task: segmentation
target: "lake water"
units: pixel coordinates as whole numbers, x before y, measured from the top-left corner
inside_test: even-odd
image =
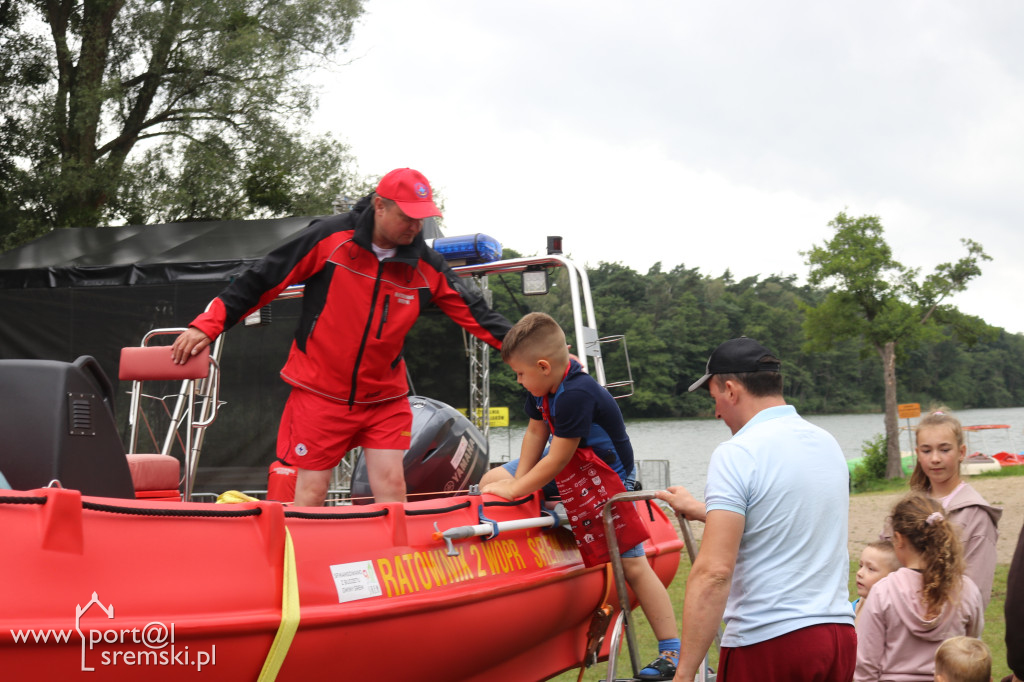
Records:
[[[707,466],[712,452],[717,445],[731,436],[724,423],[713,419],[689,419],[685,420],[634,420],[626,423],[637,460],[668,460],[670,484],[683,484],[700,497],[704,488]],[[964,425],[981,424],[1008,424],[1012,429],[992,432],[983,440],[972,433],[968,452],[979,450],[990,453],[1002,450],[1019,453],[1024,445],[1024,407],[1011,408],[966,410],[955,413]],[[880,414],[807,416],[807,420],[830,432],[837,440],[847,459],[861,457],[863,443],[884,432],[884,416]],[[518,457],[524,427],[513,426],[509,428],[492,428],[490,437],[492,461]],[[901,450],[911,450],[906,430],[901,432]],[[907,426],[907,420],[900,420],[900,426]]]

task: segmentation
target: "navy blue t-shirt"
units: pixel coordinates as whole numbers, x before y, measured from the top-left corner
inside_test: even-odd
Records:
[[[568,374],[549,399],[553,435],[564,438],[581,438],[579,447],[589,447],[616,472],[623,481],[631,477],[634,465],[634,454],[619,407],[611,394],[592,377],[583,371],[581,365],[571,359]],[[543,420],[541,408],[543,399],[530,395],[526,399],[525,412],[532,419]]]

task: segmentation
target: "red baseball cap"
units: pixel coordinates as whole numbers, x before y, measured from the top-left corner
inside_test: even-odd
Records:
[[[375,192],[380,196],[394,201],[406,216],[415,219],[422,219],[433,216],[441,217],[442,213],[433,202],[431,189],[428,181],[424,175],[417,171],[409,168],[400,168],[387,173],[380,181]]]

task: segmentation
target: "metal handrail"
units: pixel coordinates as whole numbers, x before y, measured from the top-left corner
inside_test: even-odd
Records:
[[[185,425],[183,500],[191,499],[198,468],[198,462],[205,430],[216,419],[221,403],[219,399],[220,379],[219,359],[222,338],[217,338],[209,358],[209,375],[201,380],[183,379],[176,398],[160,454],[170,455],[177,435],[183,424]],[[140,401],[142,380],[133,381],[130,421],[131,427],[130,450],[133,454],[137,450],[138,413],[141,408]],[[145,334],[140,345],[146,348],[155,337],[172,335],[177,337],[187,329],[178,327],[153,329]]]
[[[606,502],[602,511],[602,515],[617,592],[619,596],[621,612],[620,623],[625,633],[634,676],[639,673],[639,660],[636,639],[630,623],[630,606],[618,542],[614,532],[613,511],[613,503],[626,502],[647,501],[657,499],[657,491],[635,491],[616,494]],[[698,553],[698,547],[688,520],[681,514],[676,513],[684,543],[692,565]],[[616,680],[617,646],[609,651],[607,680]],[[697,678],[701,682],[708,682],[708,656],[706,651]],[[720,631],[716,631],[715,639],[716,645],[720,651]]]

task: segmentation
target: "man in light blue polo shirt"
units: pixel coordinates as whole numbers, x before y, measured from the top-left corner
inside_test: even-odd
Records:
[[[715,402],[716,417],[724,421],[734,436],[717,447],[710,462],[703,504],[679,485],[657,494],[685,517],[706,522],[700,552],[687,580],[682,621],[682,652],[675,680],[692,680],[723,618],[725,623],[718,675],[719,682],[827,680],[852,681],[856,654],[856,640],[848,597],[848,469],[839,445],[830,434],[802,419],[783,399],[781,365],[775,354],[754,340],[744,337],[723,342],[709,357],[706,374],[688,389],[706,388]]]

